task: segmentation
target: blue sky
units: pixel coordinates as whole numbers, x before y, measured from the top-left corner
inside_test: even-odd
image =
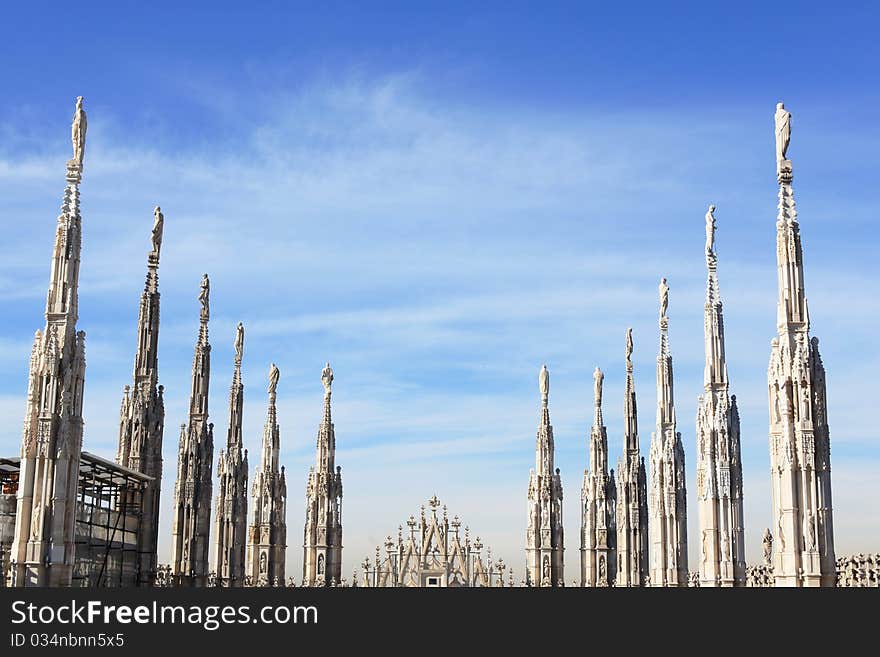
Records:
[[[632,325],[642,449],[646,455],[654,422],[657,282],[670,279],[670,341],[676,369],[676,407],[690,475],[690,524],[694,535],[694,421],[702,377],[703,217],[708,202],[717,203],[719,269],[731,381],[742,413],[748,555],[757,560],[770,512],[765,371],[775,324],[775,185],[771,115],[779,99],[793,112],[792,157],[813,328],[827,365],[837,549],[840,554],[878,549],[880,513],[864,501],[880,497],[878,435],[868,401],[877,397],[875,230],[879,133],[872,121],[878,97],[876,9],[745,5],[737,14],[703,3],[670,7],[500,4],[476,10],[448,3],[321,4],[321,9],[285,3],[212,3],[199,9],[117,2],[75,7],[38,3],[6,9],[4,102],[0,108],[0,192],[5,240],[0,245],[0,453],[18,452],[32,333],[40,326],[75,95],[84,95],[89,127],[82,195],[84,239],[79,324],[87,333],[86,450],[113,457],[122,386],[130,381],[138,310],[154,204],[162,205],[166,219],[161,268],[160,380],[166,387],[165,486],[172,491],[179,423],[184,422],[202,272],[212,275],[212,414],[218,451],[224,442],[235,323],[245,322],[245,436],[255,466],[265,414],[267,365],[278,363],[282,461],[287,466],[289,571],[299,575],[305,482],[321,410],[320,370],[327,359],[335,367],[334,415],[345,486],[345,574],[435,492],[522,576],[526,487],[539,411],[537,372],[544,361],[551,370],[551,412],[565,491],[567,580],[577,572],[579,490],[587,456],[593,367],[606,371],[605,413],[612,461],[621,453],[624,332]],[[169,494],[165,494],[162,531],[167,551]]]

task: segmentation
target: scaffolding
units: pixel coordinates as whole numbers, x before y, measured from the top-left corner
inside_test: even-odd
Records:
[[[139,536],[142,529],[144,493],[147,484],[152,478],[87,452],[82,452],[80,464],[78,499],[76,515],[75,542],[76,557],[72,585],[88,587],[128,587],[137,585],[141,558],[139,547]]]
[[[139,541],[140,532],[145,525],[143,517],[144,490],[153,478],[87,452],[82,452],[80,461],[74,534],[75,560],[71,585],[82,587],[129,587],[137,585],[141,560]],[[13,498],[13,511],[21,458],[0,458],[0,482],[4,498]],[[4,545],[0,544],[0,560],[3,552]]]

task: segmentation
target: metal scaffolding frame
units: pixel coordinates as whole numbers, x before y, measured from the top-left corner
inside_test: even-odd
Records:
[[[137,585],[141,560],[139,538],[143,523],[143,501],[146,485],[152,478],[87,452],[81,452],[75,534],[76,556],[72,585],[90,587],[125,587]]]
[[[137,585],[141,558],[139,536],[144,526],[143,511],[144,493],[146,486],[153,478],[87,452],[82,452],[79,467],[76,513],[74,533],[75,553],[72,586],[89,587],[128,587]],[[14,494],[17,489],[21,458],[0,458],[0,485],[4,494]]]

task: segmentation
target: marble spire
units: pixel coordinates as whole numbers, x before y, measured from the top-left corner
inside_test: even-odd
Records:
[[[13,563],[12,582],[14,586],[69,586],[72,581],[75,552],[74,535],[78,477],[83,428],[82,411],[85,368],[85,332],[76,330],[78,315],[78,288],[81,246],[81,218],[79,200],[79,186],[82,175],[87,120],[82,105],[82,97],[78,97],[72,124],[73,157],[66,164],[66,185],[57,222],[46,305],[44,330],[36,332],[30,360],[14,533],[10,557]]]
[[[780,102],[776,108],[775,123],[778,194],[778,214],[776,223],[778,280],[777,335],[771,342],[771,355],[768,370],[768,387],[770,418],[770,453],[774,532],[773,574],[777,586],[835,586],[835,571],[831,485],[830,442],[827,415],[825,372],[818,346],[818,338],[809,336],[809,312],[805,293],[802,244],[792,186],[792,161],[786,157],[791,133],[791,115]]]
[[[178,455],[177,477],[174,492],[171,563],[172,573],[179,586],[203,586],[207,584],[212,485],[211,475],[213,456],[213,424],[209,423],[208,408],[211,346],[208,337],[210,283],[206,273],[202,280],[198,299],[200,303],[200,326],[194,353],[188,420],[181,428]]]
[[[581,495],[581,586],[606,587],[614,583],[617,565],[616,548],[616,489],[613,470],[608,471],[608,455],[607,434],[602,415],[602,402],[604,375],[598,367],[594,370],[594,417],[589,440],[589,464],[592,469],[585,469]]]
[[[247,450],[243,450],[242,424],[243,408],[243,386],[241,376],[241,369],[244,341],[244,327],[239,321],[234,344],[234,366],[232,383],[230,389],[228,431],[226,448],[220,452],[217,467],[218,485],[215,514],[215,545],[213,570],[220,585],[234,587],[242,586],[244,582],[247,533],[247,499],[248,469]]]
[[[725,351],[723,312],[717,276],[717,255],[715,251],[715,206],[711,204],[706,214],[707,238],[705,253],[708,276],[704,309],[704,391],[699,397],[696,424],[697,448],[697,500],[699,516],[700,565],[699,566],[700,587],[745,586],[745,554],[743,516],[743,488],[740,449],[740,425],[735,396],[730,397]]]
[[[664,277],[659,285],[660,299],[660,310],[659,321],[660,337],[656,371],[657,395],[656,429],[652,434],[649,456],[651,475],[649,494],[649,535],[650,585],[655,586],[688,586],[687,543],[687,516],[685,458],[680,433],[676,431],[676,420],[673,389],[673,365],[669,345],[667,312],[669,288]]]
[[[248,530],[246,575],[254,585],[267,586],[285,582],[286,551],[286,486],[285,471],[282,466],[279,471],[280,429],[277,420],[276,391],[280,376],[280,372],[274,363],[270,366],[268,394],[268,413],[263,433],[260,465],[256,471],[252,486],[252,501],[253,511],[252,522]]]
[[[153,477],[145,486],[142,530],[139,534],[139,561],[138,584],[148,586],[153,585],[156,576],[161,483],[163,463],[162,456],[165,411],[162,386],[158,384],[158,342],[160,315],[160,294],[158,288],[158,272],[164,217],[159,206],[154,209],[154,222],[151,237],[151,249],[147,257],[147,271],[144,289],[141,296],[137,328],[137,343],[132,386],[125,386],[121,407],[117,459],[118,464]]]
[[[549,414],[549,372],[545,364],[539,374],[539,389],[541,397],[541,418],[536,439],[536,468],[531,471],[528,492],[528,519],[526,549],[527,571],[527,582],[533,586],[563,586],[563,555],[562,488],[559,469],[554,467],[554,446],[553,431]]]
[[[628,328],[626,335],[626,380],[625,384],[623,453],[619,459],[616,478],[617,494],[617,552],[618,562],[616,578],[616,586],[643,586],[648,576],[647,487],[644,460],[640,455],[637,423],[637,412],[631,356],[633,350],[632,329]]]
[[[321,380],[324,388],[323,417],[318,429],[316,444],[316,465],[310,468],[306,492],[306,518],[304,530],[304,547],[303,580],[307,586],[330,586],[333,582],[340,583],[342,574],[342,484],[341,467],[335,465],[336,444],[334,427],[331,416],[331,398],[334,375],[328,362],[322,372]]]

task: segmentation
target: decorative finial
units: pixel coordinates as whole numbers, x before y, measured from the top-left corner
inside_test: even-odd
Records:
[[[434,509],[438,508],[440,505],[440,501],[438,497],[437,497],[435,493],[430,499],[429,501],[429,505]]]
[[[198,299],[201,304],[201,311],[200,315],[203,322],[206,322],[209,318],[209,307],[210,285],[208,274],[205,273],[202,279]]]
[[[715,237],[715,231],[716,227],[714,213],[716,207],[714,204],[710,204],[707,212],[705,215],[705,222],[706,242],[705,247],[707,254],[714,253]]]
[[[602,401],[604,374],[599,367],[596,367],[593,374],[594,382],[594,400],[596,408],[601,408]]]
[[[277,386],[280,376],[280,372],[277,366],[273,363],[271,363],[269,373],[269,382],[268,393],[273,396],[276,394],[276,390]]]
[[[545,363],[539,374],[539,388],[542,399],[542,404],[547,405],[549,394],[549,371]]]
[[[776,157],[778,169],[782,170],[783,164],[786,160],[787,150],[789,146],[791,131],[791,114],[784,107],[784,103],[780,102],[776,106],[775,117]]]
[[[323,386],[325,390],[325,394],[331,394],[331,387],[334,376],[333,371],[330,366],[329,362],[327,362],[322,372],[321,378]]]
[[[162,240],[164,223],[164,216],[159,205],[154,208],[154,222],[151,235],[152,251],[156,258],[159,257]]]
[[[83,100],[83,96],[78,96],[76,100],[76,106],[71,129],[71,134],[73,149],[73,155],[72,162],[81,167],[83,163],[87,125],[87,121],[86,114],[82,107]]]
[[[243,352],[244,330],[242,322],[238,322],[234,344],[235,356],[235,362],[237,366],[240,366],[242,360]]]
[[[667,284],[667,280],[664,276],[659,285],[660,307],[660,315],[661,319],[666,318],[667,314],[669,288]]]

